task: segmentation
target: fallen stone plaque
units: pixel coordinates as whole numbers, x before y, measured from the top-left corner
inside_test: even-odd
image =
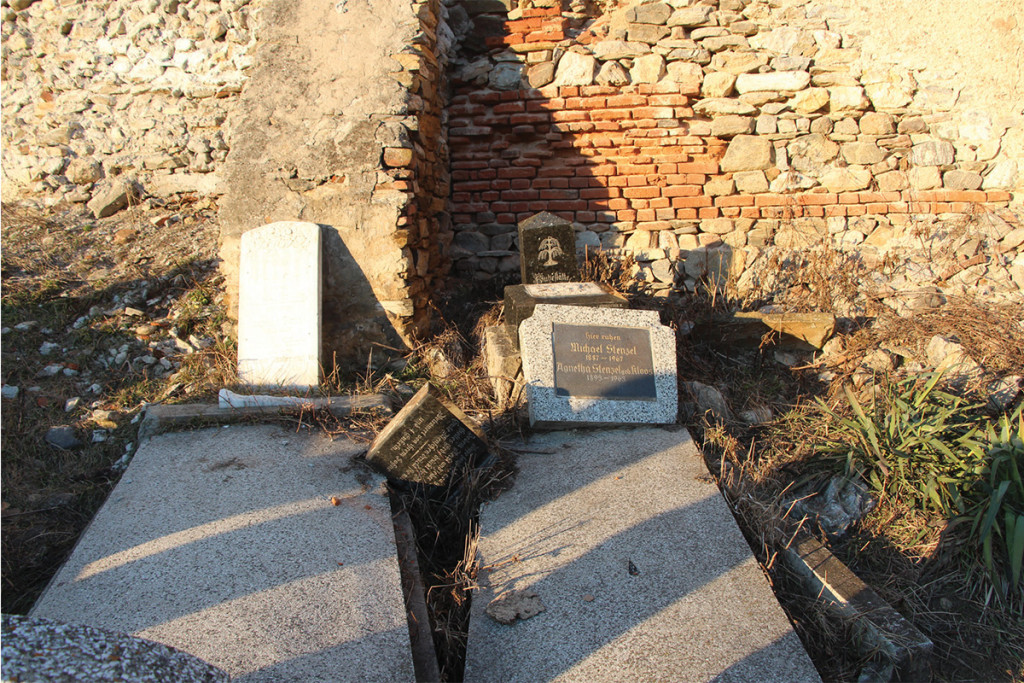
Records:
[[[606,426],[633,424],[667,424],[676,422],[677,406],[675,336],[672,330],[659,324],[657,312],[540,304],[521,326],[519,332],[530,422],[533,427]]]
[[[389,423],[375,440],[367,454],[367,461],[381,472],[394,479],[440,487],[447,486],[455,473],[484,462],[489,454],[484,434],[458,407],[444,399],[438,391],[429,384],[421,389]]]
[[[513,338],[518,345],[518,328],[521,323],[532,315],[535,307],[541,303],[577,306],[590,306],[610,308],[628,308],[628,299],[605,283],[577,282],[507,286],[504,291],[504,318]]]
[[[571,222],[548,212],[541,212],[519,223],[519,245],[521,260],[521,274],[523,284],[537,284],[580,281],[580,274],[576,258],[575,235]]]
[[[275,222],[246,232],[241,239],[238,340],[238,369],[240,381],[251,385],[296,388],[317,387],[321,370],[321,230],[317,224],[305,222]]]

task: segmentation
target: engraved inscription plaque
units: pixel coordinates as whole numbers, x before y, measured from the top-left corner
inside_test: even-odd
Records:
[[[610,400],[628,400],[653,401],[657,399],[650,335],[649,329],[605,326],[589,326],[554,323],[552,329],[555,395]]]
[[[488,450],[482,434],[456,406],[449,404],[428,384],[416,394],[385,428],[374,442],[367,455],[368,462],[391,478],[435,486],[447,486],[452,473],[467,465],[471,466],[486,458]]]

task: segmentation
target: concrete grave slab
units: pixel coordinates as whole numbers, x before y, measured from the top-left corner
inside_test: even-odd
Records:
[[[672,330],[660,324],[657,312],[543,304],[537,304],[532,315],[520,325],[519,334],[531,426],[546,428],[578,425],[667,424],[675,422],[677,415],[677,393],[675,335]]]
[[[283,221],[265,225],[245,233],[241,240],[238,341],[238,370],[241,381],[252,385],[297,388],[312,388],[318,385],[321,371],[321,229],[316,223]]]
[[[243,683],[322,680],[414,680],[414,670],[389,501],[381,478],[352,458],[366,447],[351,441],[295,433],[294,429],[264,424],[161,434],[143,443],[120,481],[30,615],[118,631],[166,644],[201,658]]]
[[[530,317],[535,307],[540,303],[577,306],[592,306],[608,308],[628,308],[629,304],[628,299],[604,283],[582,282],[568,282],[533,285],[507,285],[504,290],[504,316],[506,324],[514,338],[514,343],[518,345],[518,328],[522,321]]]
[[[775,597],[686,430],[646,427],[628,430],[554,432],[535,436],[517,446],[519,472],[513,487],[480,511],[479,590],[473,595],[465,681],[704,681],[816,681],[820,678]],[[503,597],[495,606],[508,608],[509,595],[520,598],[522,619],[505,626],[510,609],[487,609],[496,598]]]

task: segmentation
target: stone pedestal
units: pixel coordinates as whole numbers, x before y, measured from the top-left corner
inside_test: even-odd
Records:
[[[593,307],[616,308],[628,309],[628,299],[603,283],[591,283],[569,282],[540,285],[514,285],[505,287],[504,318],[514,344],[518,350],[518,329],[520,324],[532,315],[536,304],[552,304]]]

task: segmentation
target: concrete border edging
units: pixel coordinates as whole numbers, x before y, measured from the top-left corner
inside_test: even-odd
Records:
[[[299,414],[304,410],[327,410],[337,417],[342,417],[358,410],[380,410],[390,414],[393,410],[390,399],[381,394],[325,398],[312,398],[300,408],[292,406],[229,408],[206,404],[176,404],[172,405],[158,404],[147,407],[138,434],[139,444],[160,433],[187,426],[206,426],[212,424],[229,424],[252,418]]]
[[[872,662],[862,670],[859,681],[926,680],[930,677],[930,660],[934,647],[933,642],[884,600],[819,541],[801,530],[793,543],[782,551],[783,559],[801,577],[806,587],[835,613],[852,620],[859,635],[859,642],[854,643],[862,654],[872,654]]]

